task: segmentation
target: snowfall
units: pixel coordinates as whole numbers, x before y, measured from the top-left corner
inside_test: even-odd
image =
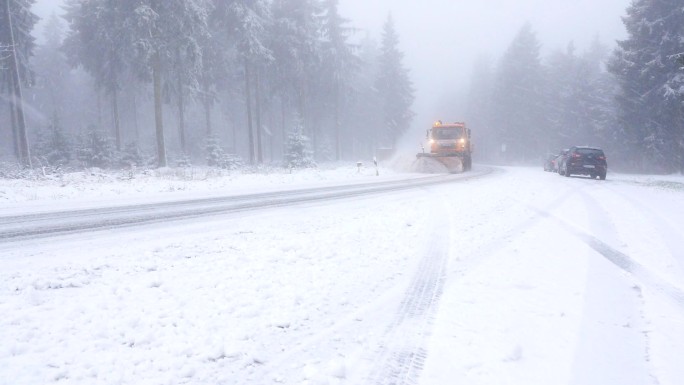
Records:
[[[109,229],[26,239],[0,241],[0,384],[370,384],[681,385],[684,379],[684,177],[609,173],[607,181],[561,177],[537,167],[477,166],[453,181],[398,190]],[[246,194],[424,178],[428,176],[381,165],[378,171],[367,162],[360,169],[354,164],[308,170],[249,173],[194,169],[112,173],[93,170],[31,180],[0,180],[0,219],[19,215]]]

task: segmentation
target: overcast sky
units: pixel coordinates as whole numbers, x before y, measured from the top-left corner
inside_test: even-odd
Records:
[[[351,26],[360,29],[359,35],[368,32],[379,41],[383,23],[391,11],[400,37],[401,47],[406,56],[405,64],[410,70],[417,92],[415,109],[417,115],[414,127],[424,127],[436,119],[451,120],[461,120],[461,107],[445,96],[463,93],[469,86],[468,79],[472,71],[474,60],[485,53],[495,59],[501,56],[515,35],[525,22],[529,21],[542,44],[543,54],[563,48],[572,40],[581,51],[597,36],[606,44],[613,47],[615,40],[625,38],[626,34],[621,19],[632,0],[340,0],[340,12],[351,21]],[[36,10],[40,17],[46,17],[54,10],[59,11],[60,0],[38,0]]]

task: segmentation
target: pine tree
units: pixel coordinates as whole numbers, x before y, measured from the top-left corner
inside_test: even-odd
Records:
[[[141,167],[145,165],[145,159],[143,154],[138,145],[134,142],[128,142],[121,153],[118,162],[121,168],[127,168],[131,169],[135,167]]]
[[[627,10],[627,16],[623,18],[628,34],[628,39],[618,42],[618,48],[614,53],[609,66],[610,71],[618,77],[622,91],[619,97],[620,122],[628,136],[628,145],[633,154],[642,155],[641,166],[664,171],[671,171],[684,168],[684,74],[680,60],[684,52],[684,8],[678,1],[661,1],[635,0]]]
[[[54,167],[58,168],[66,165],[70,162],[72,155],[72,144],[70,139],[64,133],[57,114],[51,120],[48,128],[40,132],[33,155],[39,159],[39,163],[45,166]]]
[[[90,1],[76,0],[71,0],[67,3],[65,19],[69,22],[70,31],[64,42],[65,50],[73,66],[81,66],[94,78],[96,87],[110,97],[113,114],[113,129],[116,142],[116,148],[120,150],[123,140],[120,126],[119,95],[125,73],[130,70],[134,38],[131,34],[131,15],[135,13],[136,2],[129,0],[112,1],[108,0],[94,0]]]
[[[231,170],[234,170],[244,166],[244,163],[240,157],[225,152],[220,143],[217,137],[212,135],[207,138],[205,149],[207,156],[207,162],[208,166]]]
[[[30,10],[35,0],[6,0],[1,3],[0,16],[0,47],[4,47],[5,53],[3,63],[0,67],[0,92],[4,89],[8,90],[11,113],[11,125],[15,156],[26,166],[31,166],[31,160],[28,136],[24,113],[22,87],[32,81],[32,74],[29,64],[35,45],[35,40],[31,33],[39,18]]]
[[[353,47],[347,42],[353,30],[346,25],[350,22],[341,16],[338,10],[340,0],[325,0],[322,26],[322,80],[325,93],[330,101],[328,105],[332,110],[333,131],[330,136],[334,139],[334,159],[339,161],[342,157],[342,144],[343,138],[342,115],[347,103],[350,81],[355,71],[357,71],[360,63],[358,58],[353,52]]]
[[[379,50],[377,42],[368,35],[361,41],[359,49],[359,58],[360,64],[359,69],[349,81],[349,86],[352,90],[348,96],[348,109],[347,118],[352,129],[353,140],[357,156],[373,157],[375,150],[378,146],[378,127],[385,125],[380,96],[375,87],[375,82],[378,77],[379,69]]]
[[[303,134],[303,125],[300,120],[298,127],[290,132],[287,138],[284,161],[284,166],[288,168],[309,168],[316,167],[309,138]]]
[[[261,103],[260,92],[260,81],[262,68],[273,60],[272,51],[267,46],[267,35],[272,23],[272,17],[267,2],[263,0],[234,0],[223,6],[228,8],[223,11],[229,21],[236,39],[236,48],[242,62],[244,82],[245,98],[249,144],[250,163],[263,163],[262,132],[260,110]]]
[[[504,155],[506,159],[515,161],[530,160],[529,155],[533,154],[535,160],[545,149],[545,140],[547,123],[546,118],[546,106],[543,83],[544,79],[540,56],[540,44],[530,24],[528,23],[521,28],[502,58],[498,68],[494,88],[493,102],[495,107],[494,119],[493,123],[497,130],[498,139],[505,148]]]
[[[84,167],[89,167],[108,168],[115,164],[115,149],[111,138],[94,126],[90,126],[85,134],[81,135],[77,151],[77,158]]]
[[[272,5],[274,22],[271,44],[275,61],[276,86],[284,105],[290,104],[295,107],[298,123],[303,125],[304,133],[311,135],[315,144],[316,136],[316,128],[312,122],[312,105],[315,99],[315,87],[314,82],[316,78],[310,75],[318,73],[321,55],[320,48],[320,15],[322,11],[319,2],[315,0],[274,0]]]
[[[494,155],[498,153],[498,147],[501,143],[497,138],[493,123],[491,117],[493,110],[492,95],[493,97],[494,75],[493,65],[490,58],[486,56],[481,56],[475,61],[468,97],[467,111],[465,116],[465,120],[469,126],[474,128],[473,133],[475,142],[477,143],[477,153],[480,159],[484,159],[491,160]]]
[[[134,44],[135,69],[141,79],[146,80],[152,79],[154,98],[155,134],[156,134],[158,167],[163,167],[167,165],[166,145],[162,111],[164,82],[181,84],[181,88],[188,85],[196,90],[199,75],[202,71],[202,55],[201,42],[208,34],[208,20],[211,8],[208,0],[146,0],[133,2],[136,4],[132,14],[127,14],[126,25],[130,26]],[[183,103],[179,98],[179,109]]]
[[[412,83],[409,77],[409,72],[402,64],[404,55],[399,49],[399,38],[396,32],[393,19],[390,14],[384,26],[382,38],[379,70],[376,86],[381,102],[385,126],[382,132],[378,133],[379,141],[382,145],[394,148],[399,137],[410,128],[414,114],[411,108],[414,101],[414,91]]]
[[[557,52],[548,59],[545,95],[549,106],[547,112],[549,119],[547,142],[550,146],[548,150],[568,147],[572,144],[603,145],[605,136],[602,131],[606,130],[612,125],[614,98],[612,83],[601,66],[608,50],[596,39],[588,52],[583,55],[576,54],[574,45],[570,44],[566,52]]]
[[[207,141],[205,147],[205,151],[207,155],[207,162],[208,166],[212,167],[216,167],[220,165],[225,153],[219,142],[218,137],[212,135],[207,138]]]
[[[50,112],[57,120],[62,121],[64,112],[71,102],[68,96],[68,89],[73,86],[69,80],[70,68],[62,49],[62,42],[65,34],[63,25],[60,18],[54,12],[47,20],[43,31],[44,43],[38,46],[32,62],[36,74],[34,87],[31,91],[34,107],[38,107],[42,111]]]

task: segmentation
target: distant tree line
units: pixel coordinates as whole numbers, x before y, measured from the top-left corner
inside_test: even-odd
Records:
[[[242,162],[253,164],[313,165],[317,161],[352,159],[372,156],[378,147],[391,147],[411,123],[414,91],[406,69],[392,18],[388,16],[379,45],[373,38],[357,39],[349,21],[339,14],[337,0],[67,0],[63,17],[52,16],[45,24],[44,40],[38,47],[31,34],[38,20],[31,10],[34,0],[1,0],[0,19],[0,102],[8,107],[0,109],[0,137],[4,145],[0,146],[0,157],[12,155],[26,166],[79,164],[83,166],[120,167],[137,164],[184,165],[200,160],[214,166],[231,167]],[[293,151],[310,158],[293,160]]]
[[[571,42],[565,50],[541,59],[540,44],[530,23],[523,26],[496,65],[487,58],[482,58],[476,65],[468,98],[468,121],[473,129],[480,159],[509,162],[528,162],[537,160],[546,153],[556,153],[561,149],[576,145],[604,146],[608,154],[610,164],[625,170],[657,172],[684,171],[684,8],[677,2],[659,2],[636,0],[627,10],[627,16],[623,18],[629,36],[612,51],[596,39],[587,51],[579,53]]]

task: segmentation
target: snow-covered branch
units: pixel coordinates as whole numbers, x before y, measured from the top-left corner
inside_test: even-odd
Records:
[[[670,56],[670,58],[676,60],[680,66],[680,70],[684,70],[684,52],[681,52]]]
[[[8,68],[5,63],[6,59],[7,61],[11,57],[11,53],[10,46],[8,46],[0,45],[0,70],[4,70]]]

